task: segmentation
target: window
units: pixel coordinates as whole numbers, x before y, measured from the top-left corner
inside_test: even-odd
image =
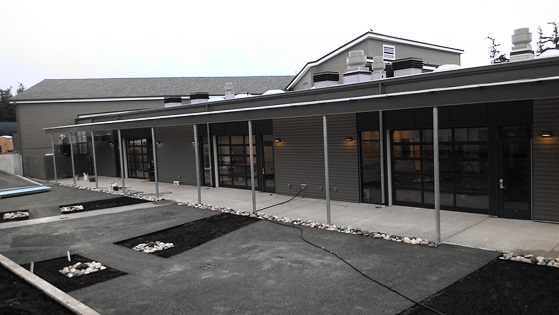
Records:
[[[488,191],[488,163],[487,159],[488,149],[488,143],[487,128],[483,127],[475,128],[451,128],[439,130],[439,150],[441,206],[447,209],[471,209],[475,212],[486,212],[489,206]],[[428,206],[434,205],[434,174],[432,129],[422,130],[392,130],[392,162],[394,203]]]
[[[386,60],[395,60],[396,58],[395,50],[395,46],[389,45],[383,45],[383,59]]]
[[[250,155],[249,136],[219,136],[217,139],[217,145],[219,169],[219,182],[221,186],[231,187],[246,188],[250,187],[251,183],[250,162]],[[253,162],[256,168],[256,152],[253,152],[255,161]],[[252,148],[256,151],[256,145]],[[255,139],[253,135],[253,144]]]

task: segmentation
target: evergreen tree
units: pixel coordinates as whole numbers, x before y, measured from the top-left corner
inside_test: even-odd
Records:
[[[501,44],[497,44],[495,39],[489,36],[487,37],[491,42],[491,44],[489,48],[490,50],[489,57],[490,55],[491,64],[502,63],[508,62],[510,61],[506,56],[505,54],[500,54],[500,52],[497,47]]]
[[[539,56],[544,52],[551,49],[559,49],[559,39],[558,22],[549,22],[546,24],[552,25],[553,29],[550,36],[543,36],[543,32],[541,26],[538,29],[538,36],[539,34],[538,44],[537,55]]]

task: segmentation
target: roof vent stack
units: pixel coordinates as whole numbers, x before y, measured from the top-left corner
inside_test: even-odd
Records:
[[[376,80],[385,78],[386,75],[385,70],[386,66],[382,56],[374,56],[373,58],[372,69],[373,73],[372,74],[372,80]]]
[[[423,67],[423,61],[419,58],[410,57],[408,58],[400,59],[393,62],[392,66],[394,71],[394,77],[404,76],[408,75],[421,74]]]
[[[364,82],[371,81],[371,72],[366,66],[367,58],[363,50],[357,50],[353,51],[350,51],[347,60],[347,67],[343,75],[343,84],[351,83]]]
[[[182,98],[179,96],[175,96],[171,97],[164,97],[164,107],[170,107],[181,106],[182,104]]]
[[[532,35],[528,28],[521,28],[514,30],[514,33],[511,37],[513,46],[510,55],[510,62],[514,61],[527,60],[534,59],[534,52],[531,47]]]
[[[190,98],[191,104],[197,104],[204,103],[208,102],[209,98],[209,93],[207,92],[195,92],[190,94]]]
[[[331,86],[336,85],[338,84],[339,78],[340,76],[338,72],[326,71],[324,72],[320,72],[313,74],[314,88],[319,88]]]
[[[232,82],[226,82],[225,85],[225,93],[224,98],[227,99],[234,99],[235,97],[234,86]]]

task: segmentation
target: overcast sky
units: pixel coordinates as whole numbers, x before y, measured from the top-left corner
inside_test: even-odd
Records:
[[[17,87],[20,81],[27,89],[45,79],[76,78],[281,75],[294,75],[309,61],[315,60],[368,31],[466,50],[462,57],[462,67],[489,65],[489,36],[495,37],[502,53],[510,53],[513,29],[529,27],[533,35],[532,47],[536,48],[538,25],[549,35],[552,31],[547,22],[559,21],[559,0],[527,1],[414,1],[313,1],[309,0],[257,1],[236,0],[232,1],[104,0],[88,1],[0,0],[0,29],[3,35],[0,47],[0,88]]]

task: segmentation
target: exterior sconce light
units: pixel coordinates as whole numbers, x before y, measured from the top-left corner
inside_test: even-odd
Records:
[[[156,140],[155,144],[157,145],[161,145],[163,143],[159,140]]]
[[[281,143],[282,141],[282,139],[281,138],[278,138],[274,139],[274,142],[277,143]]]
[[[109,141],[108,144],[110,147],[113,147],[114,145],[113,141]]]
[[[546,138],[553,137],[553,135],[551,131],[542,131],[540,135],[541,137]]]
[[[353,141],[353,137],[349,136],[345,138],[345,141],[348,142],[352,142]]]

